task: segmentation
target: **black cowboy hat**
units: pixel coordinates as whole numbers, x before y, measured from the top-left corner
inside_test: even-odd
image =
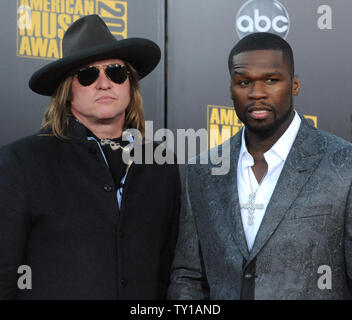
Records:
[[[63,58],[55,61],[43,67],[34,73],[29,81],[29,87],[35,92],[44,95],[51,96],[60,82],[71,72],[84,65],[90,62],[114,58],[126,61],[132,65],[137,71],[140,80],[148,74],[156,67],[160,60],[161,55],[160,48],[151,40],[140,38],[133,38],[118,40],[114,37],[102,19],[97,15],[88,15],[77,20],[68,28],[64,35],[62,43]]]

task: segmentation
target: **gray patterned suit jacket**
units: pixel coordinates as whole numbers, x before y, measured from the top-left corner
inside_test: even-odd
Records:
[[[344,299],[351,298],[352,256],[352,145],[346,141],[310,126],[302,116],[302,123],[271,198],[251,252],[248,251],[241,218],[236,179],[238,157],[241,145],[241,131],[230,139],[230,169],[227,175],[211,175],[212,164],[205,164],[188,165],[186,169],[179,235],[168,294],[168,299],[239,299],[245,297],[244,291],[248,291],[248,283],[252,283],[253,299]],[[329,269],[318,270],[320,266],[328,266],[331,271],[331,289],[329,289]],[[198,160],[203,157],[209,157],[209,152],[219,152],[216,148],[198,156]],[[317,281],[322,281],[326,288],[320,289]]]

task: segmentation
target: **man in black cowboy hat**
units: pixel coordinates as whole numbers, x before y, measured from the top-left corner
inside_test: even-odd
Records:
[[[117,41],[100,18],[95,14],[78,19],[67,30],[63,39],[63,58],[49,64],[34,73],[28,85],[34,92],[53,97],[44,115],[42,127],[37,135],[27,137],[0,149],[0,298],[23,299],[165,299],[177,233],[180,184],[177,165],[137,164],[123,161],[122,152],[131,150],[136,142],[128,132],[131,128],[138,129],[144,137],[144,121],[142,103],[138,81],[152,71],[160,61],[160,48],[148,39],[134,38]],[[21,283],[19,270],[30,270],[26,284]]]

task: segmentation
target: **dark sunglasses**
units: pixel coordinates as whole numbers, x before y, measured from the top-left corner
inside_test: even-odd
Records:
[[[96,81],[99,76],[100,69],[103,68],[107,78],[116,83],[121,84],[125,82],[129,73],[130,73],[125,66],[118,64],[112,64],[108,65],[98,65],[85,67],[81,69],[77,72],[77,76],[79,83],[83,86],[88,86],[92,84]]]

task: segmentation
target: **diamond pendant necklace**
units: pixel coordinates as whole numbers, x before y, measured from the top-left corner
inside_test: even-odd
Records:
[[[248,211],[248,219],[247,224],[251,226],[254,224],[254,218],[255,210],[258,209],[262,209],[264,208],[264,204],[260,203],[255,203],[256,194],[260,187],[262,182],[267,174],[268,170],[267,169],[265,173],[261,179],[255,192],[253,192],[252,183],[251,185],[250,171],[249,173],[250,168],[248,166],[248,175],[250,184],[251,192],[249,195],[249,199],[247,203],[241,204],[240,207],[242,209],[247,209]]]

